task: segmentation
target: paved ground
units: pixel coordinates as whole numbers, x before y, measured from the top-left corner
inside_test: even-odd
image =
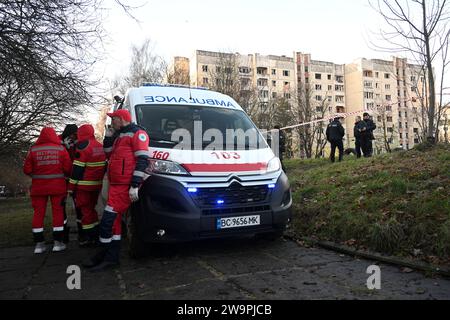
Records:
[[[79,265],[84,258],[92,253],[92,249],[78,249],[76,241],[72,241],[67,252],[58,254],[50,253],[38,256],[33,255],[31,247],[0,249],[0,299],[172,299],[176,300],[205,299],[218,299],[222,300],[235,299],[287,299],[291,300],[314,299],[450,299],[450,280],[426,278],[423,274],[415,272],[405,273],[396,267],[381,265],[381,290],[369,291],[366,286],[366,281],[369,276],[366,272],[367,267],[374,263],[321,249],[300,247],[297,243],[287,240],[273,242],[253,239],[233,239],[235,240],[200,242],[166,247],[140,261],[129,259],[125,248],[122,252],[122,263],[120,268],[95,275],[82,269],[81,278],[81,290],[68,290],[66,285],[67,275],[66,270],[69,265]]]

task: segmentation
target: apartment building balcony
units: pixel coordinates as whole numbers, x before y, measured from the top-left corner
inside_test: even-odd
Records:
[[[242,76],[251,76],[252,69],[249,67],[239,67],[239,74]]]
[[[339,84],[343,84],[344,82],[344,76],[335,76],[335,82]]]
[[[363,70],[363,77],[369,78],[373,78],[373,71],[371,70]]]
[[[262,76],[268,76],[268,68],[266,67],[257,67],[257,75]]]
[[[252,88],[251,84],[243,85],[241,83],[240,91],[243,92],[251,92],[253,88]]]
[[[268,79],[261,78],[257,80],[257,84],[258,88],[267,88],[268,86]]]

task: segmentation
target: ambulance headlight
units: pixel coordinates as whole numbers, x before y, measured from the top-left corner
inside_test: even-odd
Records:
[[[279,171],[281,168],[281,164],[279,158],[276,157],[269,161],[269,162],[267,166],[267,172],[269,173]]]
[[[165,174],[180,175],[188,175],[188,172],[180,165],[174,162],[154,159],[150,159],[148,168],[146,169],[151,173]]]

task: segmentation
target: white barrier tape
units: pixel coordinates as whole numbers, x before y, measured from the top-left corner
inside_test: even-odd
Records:
[[[337,117],[344,118],[351,115],[356,114],[367,111],[368,110],[358,110],[360,111],[356,111],[347,113],[342,113],[336,114],[332,116],[327,117],[320,119],[315,120],[299,124],[291,126],[280,128],[280,130],[286,130],[296,128],[298,127],[320,122],[327,121],[331,120]]]
[[[337,117],[344,118],[348,117],[348,116],[365,112],[372,111],[372,112],[377,110],[375,110],[365,109],[346,113],[338,113],[332,116],[303,123],[291,126],[280,128],[280,130],[286,130],[296,128],[298,127],[320,122],[327,121],[331,120]],[[393,102],[385,104],[385,106],[391,106],[400,102],[400,100],[396,101],[398,102]],[[417,100],[412,98],[410,99],[401,100],[404,102],[410,102],[408,101],[416,102]]]

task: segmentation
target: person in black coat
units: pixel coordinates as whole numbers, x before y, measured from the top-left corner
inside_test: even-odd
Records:
[[[274,129],[278,130],[279,134],[279,154],[278,156],[280,160],[282,167],[283,171],[286,172],[286,169],[283,162],[284,157],[283,154],[285,153],[286,149],[286,133],[285,135],[284,131],[280,130],[280,125],[276,125],[275,127],[274,125]]]
[[[334,120],[327,126],[326,133],[327,140],[330,142],[331,146],[331,151],[330,160],[335,163],[335,153],[337,147],[339,151],[339,161],[342,161],[344,151],[343,142],[343,138],[345,134],[345,130],[340,122],[339,118],[334,118]]]
[[[357,116],[355,120],[354,132],[355,142],[355,151],[358,159],[359,158],[361,157],[361,132],[367,130],[367,126],[365,121],[362,121],[360,116]]]
[[[361,131],[361,147],[365,158],[366,157],[371,157],[373,153],[372,139],[373,140],[375,140],[373,132],[376,128],[376,126],[372,119],[371,121],[369,114],[364,112],[363,117],[364,121],[366,125],[366,129]]]

